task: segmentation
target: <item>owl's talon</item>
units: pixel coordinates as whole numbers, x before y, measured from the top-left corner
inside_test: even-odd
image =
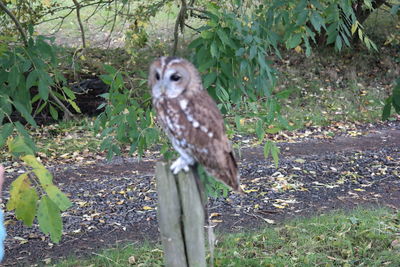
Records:
[[[189,163],[188,163],[180,157],[175,161],[174,161],[170,168],[174,175],[178,174],[182,169],[186,172],[190,171],[189,170]]]

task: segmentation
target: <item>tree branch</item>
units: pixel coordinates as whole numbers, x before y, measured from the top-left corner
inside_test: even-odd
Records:
[[[25,46],[28,46],[27,37],[25,32],[22,26],[18,20],[13,14],[7,7],[4,2],[0,0],[0,9],[4,11],[13,21],[17,28],[20,33],[22,40]]]
[[[80,11],[81,7],[78,1],[77,0],[73,0],[74,3],[76,7],[77,18],[79,25],[81,33],[82,43],[82,47],[85,48],[86,48],[85,34],[83,26],[80,15]]]
[[[182,5],[176,20],[174,30],[174,42],[172,50],[172,55],[175,56],[177,51],[178,42],[179,34],[179,27],[181,28],[181,32],[183,32],[184,25],[185,21],[185,16],[187,9],[187,5],[186,0],[181,0]]]
[[[67,121],[68,120],[73,117],[74,117],[73,113],[70,112],[72,111],[69,111],[67,107],[55,96],[51,90],[49,92],[50,97],[63,109],[64,113],[64,117]]]

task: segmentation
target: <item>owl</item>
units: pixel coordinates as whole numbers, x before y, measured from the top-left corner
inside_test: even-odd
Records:
[[[173,57],[162,57],[155,60],[150,67],[148,79],[152,94],[153,105],[157,114],[157,119],[170,140],[174,148],[181,156],[171,164],[171,171],[175,174],[182,170],[188,171],[190,166],[197,162],[203,165],[208,173],[215,177],[237,192],[242,192],[239,181],[238,167],[234,157],[231,145],[225,133],[222,115],[210,95],[203,89],[200,76],[194,65],[185,59]]]

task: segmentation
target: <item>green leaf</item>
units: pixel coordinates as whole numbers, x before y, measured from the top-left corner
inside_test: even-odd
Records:
[[[202,38],[198,38],[194,40],[189,44],[188,48],[190,49],[194,49],[198,47],[199,46],[203,45],[203,40]]]
[[[66,95],[67,95],[70,100],[75,100],[76,98],[75,94],[72,90],[67,87],[63,86],[65,87],[62,87],[62,89]]]
[[[69,102],[69,103],[73,108],[76,112],[81,113],[81,111],[78,105],[73,100],[69,99],[66,100]],[[96,109],[100,109],[106,105],[108,103],[103,103]]]
[[[61,240],[62,230],[62,223],[60,211],[56,204],[47,196],[43,196],[39,203],[38,211],[37,215],[39,226],[43,233],[50,234],[50,237],[53,242],[57,243]]]
[[[338,51],[341,51],[342,47],[342,39],[340,35],[337,35],[336,39],[335,46]]]
[[[45,169],[44,165],[43,165],[38,161],[34,155],[24,155],[26,156],[22,156],[21,159],[23,161],[30,167],[34,169],[41,168]]]
[[[256,124],[256,130],[255,128],[256,134],[257,136],[260,141],[263,140],[265,133],[264,129],[263,128],[263,124],[262,120],[258,120]]]
[[[235,115],[235,120],[234,118],[236,126],[236,127],[238,131],[240,131],[242,127],[241,126],[241,117],[237,115]]]
[[[13,90],[17,87],[20,81],[20,72],[17,65],[14,65],[11,69],[8,75],[8,84],[10,89]]]
[[[386,120],[390,117],[392,105],[392,96],[391,96],[387,98],[385,102],[385,105],[382,112],[382,120]]]
[[[250,49],[249,60],[252,60],[255,56],[257,52],[257,46],[253,45]]]
[[[15,155],[26,154],[28,154],[33,155],[34,153],[32,149],[26,144],[24,138],[20,136],[15,137],[17,138],[12,138],[7,141],[7,145],[10,152]]]
[[[53,185],[47,185],[49,186],[45,186],[44,189],[48,195],[50,199],[54,202],[61,211],[65,211],[67,209],[72,206],[72,204],[68,198],[57,186]]]
[[[271,150],[271,154],[275,164],[276,169],[277,168],[279,163],[279,155],[280,151],[279,147],[277,147],[275,143],[272,143]]]
[[[14,125],[11,123],[5,123],[0,129],[0,148],[5,144],[7,139],[11,134],[14,128]]]
[[[36,151],[36,147],[35,144],[31,138],[29,134],[23,125],[18,121],[14,123],[15,127],[19,133],[20,133],[24,140],[23,140],[28,147],[33,151],[35,152]]]
[[[37,84],[38,77],[39,75],[38,76],[38,72],[36,69],[32,71],[28,74],[28,76],[26,80],[26,90],[28,90],[33,86]]]
[[[292,89],[287,89],[282,91],[281,91],[275,95],[278,99],[287,99],[293,91]]]
[[[210,31],[202,31],[200,34],[200,36],[204,39],[212,39],[214,36],[214,32]]]
[[[27,155],[20,158],[27,164],[27,165],[33,169],[33,171],[39,180],[39,182],[45,191],[49,186],[53,185],[53,177],[51,173],[45,168],[45,166],[38,161],[35,156],[31,155]]]
[[[281,129],[277,127],[272,127],[274,128],[269,128],[265,131],[267,132],[265,133],[274,134],[278,133]]]
[[[228,45],[229,46],[233,49],[236,50],[237,48],[237,46],[227,34],[223,29],[218,29],[217,31],[217,35],[224,45]]]
[[[48,100],[49,90],[49,85],[46,79],[40,78],[39,79],[38,87],[39,91],[39,94],[42,99],[46,101]]]
[[[271,150],[272,142],[268,140],[265,144],[264,147],[263,151],[264,153],[264,157],[267,158],[268,158],[269,155]]]
[[[286,41],[286,45],[288,49],[292,49],[296,47],[300,44],[302,39],[302,35],[297,33],[298,34],[294,34],[290,35],[289,39]]]
[[[30,113],[27,110],[23,105],[16,101],[14,101],[13,104],[14,106],[25,120],[31,125],[34,127],[37,127],[37,125]]]
[[[392,97],[393,95],[393,105],[395,108],[397,113],[398,111],[399,113],[400,105],[400,79],[397,80],[397,84],[396,86],[393,90]]]
[[[302,9],[302,10],[298,15],[297,13],[297,18],[296,25],[301,26],[305,24],[307,20],[308,14],[308,10],[306,9]]]
[[[313,13],[310,19],[311,23],[316,31],[320,33],[321,27],[323,24],[324,26],[323,19],[318,13],[314,12]]]
[[[58,111],[52,106],[54,105],[49,105],[49,106],[51,117],[55,120],[59,119],[58,118]]]
[[[213,58],[217,58],[219,54],[218,49],[217,43],[214,41],[213,41],[210,47],[210,51],[211,55]]]
[[[204,80],[203,84],[204,88],[205,89],[209,88],[215,81],[217,77],[217,76],[216,72],[211,72],[204,76]]]

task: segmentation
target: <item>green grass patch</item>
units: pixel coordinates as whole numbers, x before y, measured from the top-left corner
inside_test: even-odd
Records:
[[[384,209],[358,209],[350,212],[334,212],[309,218],[291,220],[274,227],[268,227],[260,231],[230,234],[218,234],[215,250],[215,266],[400,266],[400,248],[398,244],[400,229],[400,217],[398,213]],[[70,258],[53,266],[126,266],[130,263],[136,266],[162,266],[163,256],[160,244],[146,244],[142,245],[129,245],[99,252],[87,259]]]

